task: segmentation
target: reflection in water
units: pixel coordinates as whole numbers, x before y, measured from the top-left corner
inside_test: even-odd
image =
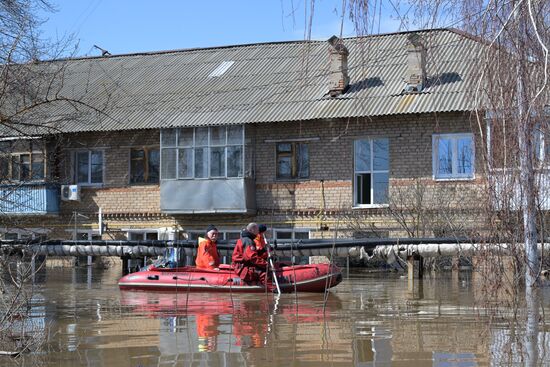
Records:
[[[283,295],[278,299],[273,294],[175,293],[120,291],[117,285],[120,269],[100,271],[83,269],[47,269],[38,275],[35,314],[39,325],[49,326],[42,364],[54,366],[242,366],[275,366],[298,365],[333,366],[430,366],[545,365],[550,344],[550,333],[539,323],[549,320],[550,287],[543,287],[541,296],[518,310],[506,309],[497,315],[490,315],[476,303],[476,294],[470,273],[440,274],[417,281],[411,290],[406,279],[393,274],[372,275],[355,273],[332,291],[324,308],[322,294],[299,294],[297,304],[294,295]],[[12,361],[0,358],[0,366],[16,364]],[[28,355],[16,363],[24,366]]]

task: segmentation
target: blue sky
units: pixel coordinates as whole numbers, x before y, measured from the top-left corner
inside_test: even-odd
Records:
[[[53,5],[57,8],[56,12],[43,15],[46,21],[43,27],[43,36],[52,39],[62,38],[72,34],[78,44],[77,55],[99,55],[100,51],[93,48],[94,43],[114,54],[213,46],[304,39],[304,31],[306,27],[305,4],[309,8],[310,0],[212,0],[208,1],[174,0],[52,0]],[[340,33],[342,0],[316,0],[311,39],[328,39],[331,35]],[[388,18],[379,26],[382,32],[397,31],[397,22]],[[353,26],[347,19],[344,24],[343,35],[354,35]]]

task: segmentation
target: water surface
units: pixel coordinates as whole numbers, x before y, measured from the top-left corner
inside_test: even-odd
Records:
[[[117,286],[120,267],[106,270],[47,268],[37,275],[35,310],[37,322],[44,326],[47,342],[42,352],[16,361],[0,357],[0,365],[95,366],[409,366],[550,365],[550,286],[542,289],[536,330],[526,333],[525,308],[513,309],[511,296],[505,294],[489,308],[479,300],[484,296],[471,272],[433,274],[412,285],[400,274],[352,272],[342,283],[327,294],[303,294],[275,297],[271,294],[173,293],[122,291]]]

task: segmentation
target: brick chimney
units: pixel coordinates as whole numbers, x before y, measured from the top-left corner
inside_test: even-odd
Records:
[[[406,86],[404,92],[420,92],[425,87],[426,81],[426,49],[421,38],[418,34],[412,33],[407,38],[407,68],[405,78]]]
[[[331,97],[335,97],[343,93],[349,84],[347,58],[349,54],[348,50],[343,43],[343,40],[336,36],[332,36],[328,41],[330,48],[329,52],[330,56],[329,85],[329,93]]]

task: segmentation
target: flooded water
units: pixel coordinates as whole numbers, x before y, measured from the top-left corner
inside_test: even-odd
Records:
[[[324,299],[324,294],[283,295],[279,298],[264,294],[242,294],[170,293],[122,291],[116,286],[121,270],[116,268],[101,271],[83,268],[73,269],[49,268],[38,273],[35,307],[36,320],[43,326],[48,340],[42,352],[14,360],[0,356],[0,365],[93,366],[427,366],[550,365],[550,287],[543,287],[534,326],[526,322],[524,308],[516,312],[506,306],[506,294],[498,311],[481,308],[472,273],[439,273],[413,285],[398,274],[376,274],[352,273]]]

